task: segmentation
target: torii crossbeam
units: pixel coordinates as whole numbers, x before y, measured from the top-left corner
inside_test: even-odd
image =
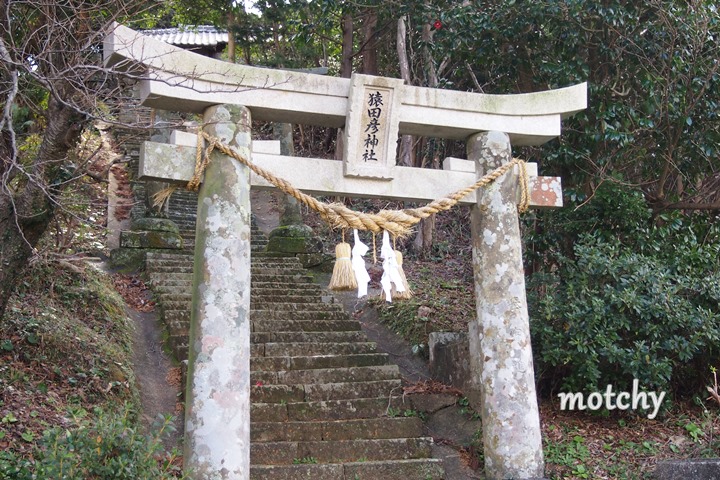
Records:
[[[199,56],[142,35],[116,24],[103,45],[106,64],[127,70],[138,78],[143,105],[177,111],[204,113],[205,130],[238,150],[243,156],[310,193],[387,198],[417,201],[432,200],[474,183],[478,177],[511,160],[511,145],[539,145],[560,135],[562,119],[586,108],[586,83],[556,90],[517,95],[490,95],[407,86],[397,79],[359,75],[346,79],[236,65]],[[189,372],[186,413],[185,461],[197,479],[224,478],[248,480],[250,472],[249,325],[250,295],[249,188],[269,188],[267,182],[250,175],[247,168],[223,155],[214,154],[199,194]],[[507,172],[488,188],[466,197],[462,203],[473,204],[473,259],[477,315],[469,324],[472,376],[480,397],[487,478],[535,479],[543,476],[542,446],[534,378],[517,209],[517,173]],[[341,127],[345,130],[343,161],[286,157],[252,148],[250,118],[254,119]],[[399,133],[466,140],[469,160],[445,159],[443,171],[395,166],[396,143]],[[141,172],[146,178],[185,183],[192,174],[196,157],[192,139],[177,133],[175,146],[147,142],[142,149]],[[562,206],[560,178],[531,176],[531,206],[544,207]]]

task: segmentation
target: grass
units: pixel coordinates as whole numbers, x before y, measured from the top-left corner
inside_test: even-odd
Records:
[[[48,478],[103,478],[87,472],[102,472],[105,464],[114,465],[116,478],[169,478],[179,474],[177,458],[164,456],[161,438],[170,425],[166,418],[149,438],[138,425],[139,397],[132,368],[132,325],[125,314],[124,302],[116,292],[108,276],[92,267],[68,268],[59,263],[39,263],[30,268],[8,307],[7,313],[0,325],[0,425],[0,479]]]

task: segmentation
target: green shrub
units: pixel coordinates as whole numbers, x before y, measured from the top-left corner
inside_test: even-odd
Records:
[[[697,392],[709,365],[716,364],[719,356],[720,322],[720,228],[704,217],[684,217],[677,214],[658,219],[659,227],[640,223],[623,226],[621,235],[608,235],[608,223],[597,222],[605,228],[578,237],[571,253],[557,253],[551,267],[532,275],[529,282],[529,300],[536,369],[541,385],[546,390],[597,391],[612,383],[616,390],[628,388],[634,378],[639,379],[643,387],[692,394]],[[622,206],[616,206],[612,215],[623,215]]]
[[[131,418],[129,408],[122,412],[113,414],[97,410],[93,421],[85,421],[75,428],[67,429],[57,427],[46,430],[32,456],[33,462],[9,452],[0,454],[0,479],[26,480],[37,479],[104,479],[108,478],[133,480],[140,479],[166,479],[181,477],[180,467],[176,464],[177,454],[166,454],[162,439],[173,430],[170,417],[161,418],[151,430],[152,434],[143,434]]]

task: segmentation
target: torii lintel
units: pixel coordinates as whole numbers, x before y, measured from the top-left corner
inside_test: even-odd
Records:
[[[587,105],[587,83],[542,92],[508,95],[494,95],[419,87],[403,85],[401,80],[379,77],[357,76],[355,80],[232,64],[193,53],[143,35],[116,23],[104,42],[105,64],[144,72],[140,83],[140,93],[144,105],[168,110],[200,113],[210,106],[220,104],[242,104],[251,110],[254,119],[272,121],[345,127],[352,104],[351,91],[376,82],[393,84],[397,133],[463,140],[478,131],[501,131],[508,134],[513,146],[540,145],[560,135],[562,119],[585,109]]]

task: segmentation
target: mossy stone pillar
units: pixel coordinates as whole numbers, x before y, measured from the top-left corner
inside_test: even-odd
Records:
[[[302,215],[299,203],[295,198],[289,195],[283,193],[283,210],[280,216],[279,223],[280,226],[296,225],[303,225]],[[280,141],[280,154],[286,156],[295,156],[293,136],[293,129],[292,124],[286,123],[273,123],[273,136]]]
[[[472,246],[477,312],[476,319],[469,324],[469,340],[471,373],[475,399],[479,395],[484,447],[485,475],[488,480],[542,478],[544,468],[538,405],[536,395],[517,206],[517,176],[512,169],[483,190],[478,190],[478,200],[472,211]],[[476,169],[478,177],[512,160],[510,140],[504,132],[486,132],[473,135],[467,141],[468,158],[476,161]]]
[[[185,466],[195,480],[225,479],[248,480],[250,473],[250,200],[249,170],[237,161],[216,151],[206,171],[199,195],[195,258],[185,425]],[[251,118],[248,108],[232,105],[219,105],[207,109],[205,113],[205,130],[249,158],[251,154]]]

